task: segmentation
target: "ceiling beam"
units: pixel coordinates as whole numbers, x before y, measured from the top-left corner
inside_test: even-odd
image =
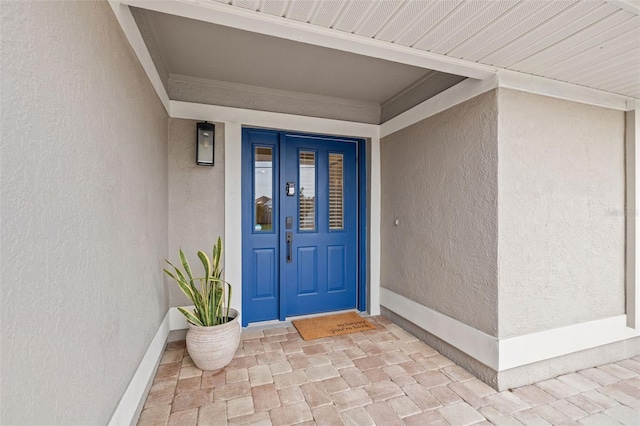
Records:
[[[295,41],[385,60],[477,79],[485,79],[495,74],[497,68],[477,63],[412,48],[309,24],[253,11],[209,0],[119,0],[122,4],[234,28]]]

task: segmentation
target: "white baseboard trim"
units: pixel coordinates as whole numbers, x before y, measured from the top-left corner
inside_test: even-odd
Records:
[[[380,287],[380,304],[423,329],[471,356],[484,364],[497,371],[499,366],[498,339],[463,323],[385,288]]]
[[[573,353],[624,340],[640,336],[640,330],[626,327],[627,315],[621,315],[613,317],[595,320],[582,323],[509,338],[499,339],[499,371],[505,370]]]
[[[165,316],[145,354],[121,399],[109,423],[110,426],[131,425],[135,419],[139,407],[145,394],[148,384],[152,379],[158,363],[162,355],[170,328],[170,310]]]
[[[519,336],[498,339],[452,318],[385,288],[380,288],[380,301],[381,305],[474,358],[498,372],[557,357],[629,339],[640,336],[640,330],[626,327],[627,315],[621,315]]]
[[[167,312],[135,373],[123,395],[109,423],[109,426],[131,425],[136,417],[138,408],[145,394],[147,386],[152,380],[158,363],[163,353],[169,332],[171,331],[187,329],[188,327],[186,318],[180,313],[176,307],[171,307]],[[193,309],[195,306],[186,306],[187,309]]]

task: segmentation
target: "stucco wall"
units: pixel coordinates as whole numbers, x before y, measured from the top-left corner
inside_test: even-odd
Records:
[[[491,335],[497,333],[497,138],[497,91],[491,91],[417,123],[382,139],[381,147],[382,201],[381,252],[381,285],[402,295]],[[400,221],[398,226],[393,225],[396,218]]]
[[[169,258],[175,265],[179,265],[178,249],[182,247],[194,271],[202,271],[201,263],[196,254],[200,249],[211,256],[212,247],[218,236],[222,237],[224,243],[224,127],[223,123],[215,123],[215,154],[213,167],[196,165],[195,140],[197,121],[170,118],[168,141],[169,160],[168,164],[169,176]],[[170,306],[183,306],[192,304],[183,294],[174,282],[167,279]]]
[[[624,146],[625,118],[622,112],[504,89],[499,90],[499,200],[500,216],[499,233],[500,271],[499,314],[500,338],[554,328],[625,313],[624,283],[625,227],[623,211],[625,203]]]
[[[122,32],[107,2],[2,2],[1,9],[1,183],[1,336],[1,424],[107,424],[167,311],[168,303],[161,270],[163,257],[167,257],[167,115]]]

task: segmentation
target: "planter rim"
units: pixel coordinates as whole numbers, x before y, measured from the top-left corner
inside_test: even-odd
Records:
[[[187,325],[188,323],[189,328],[196,330],[203,330],[216,328],[226,326],[238,321],[239,313],[236,309],[230,308],[229,309],[229,316],[232,317],[232,320],[226,323],[210,326],[200,326],[192,324],[191,322],[187,320]]]

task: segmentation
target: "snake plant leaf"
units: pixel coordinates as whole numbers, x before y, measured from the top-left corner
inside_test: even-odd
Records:
[[[181,280],[186,281],[186,279],[184,275],[180,270],[179,268],[178,268],[174,265],[168,260],[165,259],[166,263],[170,265],[176,272],[176,276]]]
[[[199,289],[198,290],[194,284],[191,288],[193,292],[194,297],[193,300],[195,306],[201,313],[203,310],[203,306],[202,295]]]
[[[179,283],[183,283],[190,286],[190,291],[187,295],[193,302],[197,306],[201,297],[199,292],[193,283],[193,279],[192,277],[188,283],[186,278],[182,271],[174,265],[167,261],[174,269],[177,277],[176,281],[182,289],[182,285]],[[190,293],[193,297],[189,297]]]
[[[182,307],[178,307],[178,310],[187,318],[189,322],[193,323],[194,325],[203,326],[205,325],[190,311]]]
[[[162,270],[170,277],[176,281],[178,281],[178,280],[175,275],[165,268]]]
[[[179,256],[182,264],[185,270],[185,271],[189,278],[189,283],[191,287],[195,294],[197,290],[195,286],[193,277],[189,263],[181,248],[179,250]]]
[[[220,268],[220,263],[222,256],[222,242],[219,236],[216,242],[217,243],[213,246],[213,250],[212,257],[214,263],[212,275],[216,278],[220,278],[222,272]]]
[[[187,284],[185,280],[178,279],[178,278],[168,270],[167,269],[163,269],[165,273],[175,280],[178,285],[182,291],[185,295],[187,297],[193,302],[194,300],[194,296],[190,286]]]
[[[210,306],[208,320],[212,325],[214,325],[218,323],[217,318],[217,313],[215,309],[215,290],[212,289],[209,294],[208,300],[209,308]]]
[[[181,282],[182,284],[188,285],[186,278],[180,269],[167,260],[166,261],[167,263],[174,268],[175,272],[175,277],[172,273],[171,275],[180,286],[182,288]],[[194,301],[195,296],[193,287],[191,285],[188,293],[185,293],[190,300]]]
[[[204,269],[205,275],[203,283],[204,284],[203,297],[206,301],[205,312],[204,312],[206,319],[207,323],[214,325],[216,312],[212,309],[215,305],[212,303],[212,296],[215,292],[213,284],[210,280],[212,271],[211,268],[211,263],[209,259],[206,254],[202,251],[198,251],[197,254],[202,264]]]
[[[179,256],[182,264],[185,270],[191,281],[193,278],[190,266],[188,261],[181,248],[179,250]]]
[[[197,254],[201,261],[203,265],[205,273],[205,278],[208,279],[211,275],[211,264],[209,259],[206,254],[202,251],[198,251]]]

